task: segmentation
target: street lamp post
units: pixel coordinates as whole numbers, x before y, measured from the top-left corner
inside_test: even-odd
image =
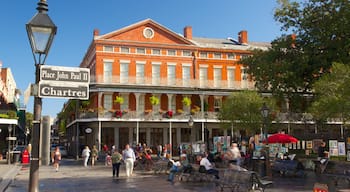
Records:
[[[12,129],[12,125],[8,125],[8,132],[9,136],[8,141],[8,164],[11,164],[11,153],[10,155],[11,149],[11,142],[10,144],[11,140],[11,135]]]
[[[261,114],[264,120],[263,127],[263,141],[266,141],[267,137],[267,120],[269,113],[269,109],[266,105],[266,103],[264,103],[261,109]]]
[[[264,120],[263,125],[263,143],[264,141],[267,145],[268,144],[267,139],[267,121],[270,110],[266,105],[266,103],[264,103],[261,109],[261,114]],[[271,170],[269,155],[269,148],[268,146],[264,146],[266,147],[265,152],[266,152],[265,163],[266,175],[271,178],[272,175]]]
[[[38,11],[30,21],[26,24],[26,28],[32,51],[35,63],[35,82],[37,89],[40,79],[40,65],[44,64],[52,43],[52,42],[57,30],[57,28],[47,14],[48,9],[48,5],[46,0],[40,0],[37,5],[38,5],[37,9]],[[32,153],[30,169],[29,187],[28,191],[33,192],[38,191],[39,167],[39,151],[40,133],[42,104],[42,100],[38,95],[38,90],[34,95],[34,114],[32,134]]]
[[[206,112],[204,113],[205,123],[205,127],[204,131],[206,132],[204,132],[205,140],[206,150],[209,151],[209,132],[207,124],[208,117],[208,113]]]

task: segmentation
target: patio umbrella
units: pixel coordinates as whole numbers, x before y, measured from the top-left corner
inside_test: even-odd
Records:
[[[281,144],[288,143],[294,143],[299,142],[297,141],[299,140],[294,137],[290,135],[281,133],[275,133],[277,134],[270,135],[267,139],[267,143],[283,143]]]

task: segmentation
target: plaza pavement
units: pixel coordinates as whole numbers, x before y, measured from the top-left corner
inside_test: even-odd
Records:
[[[215,186],[211,183],[204,183],[176,182],[172,184],[166,181],[168,175],[154,175],[151,173],[147,173],[136,170],[132,178],[125,177],[125,168],[123,165],[120,169],[121,171],[119,179],[112,179],[111,167],[107,167],[100,163],[94,167],[88,167],[86,168],[82,166],[82,161],[77,161],[72,159],[68,159],[63,161],[60,171],[56,173],[52,166],[40,166],[39,173],[39,191],[107,191],[143,192],[151,191],[160,192],[165,191],[184,192],[197,191],[206,192],[215,191]],[[350,190],[348,183],[341,181],[336,187],[330,178],[324,175],[318,176],[312,171],[307,171],[307,176],[303,178],[286,177],[274,176],[272,179],[275,184],[271,187],[266,189],[265,192],[286,192],[290,191],[299,192],[309,192],[313,190],[313,184],[317,182],[329,184],[329,192],[335,192],[344,189]],[[21,192],[27,191],[29,180],[29,166],[23,166],[20,164],[15,164],[8,165],[6,161],[0,160],[0,192]],[[55,189],[50,187],[55,185]]]

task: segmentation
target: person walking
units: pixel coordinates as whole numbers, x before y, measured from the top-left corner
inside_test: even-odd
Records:
[[[126,169],[126,176],[128,177],[132,176],[134,165],[134,161],[136,160],[134,151],[132,150],[134,149],[131,149],[129,144],[126,144],[125,149],[123,151],[123,159],[125,163]]]
[[[95,164],[96,159],[97,161],[98,154],[98,150],[96,146],[97,145],[93,145],[91,152],[91,157],[92,155],[91,160],[91,165],[94,166]]]
[[[91,152],[88,146],[85,146],[84,151],[83,149],[82,154],[84,165],[84,167],[87,167],[88,161],[90,156],[90,152]]]
[[[111,159],[112,159],[112,163],[113,177],[119,177],[119,170],[122,158],[122,156],[118,151],[116,148],[113,152]]]
[[[237,143],[232,143],[230,149],[229,148],[228,152],[230,159],[230,163],[235,164],[239,166],[240,166],[241,162],[240,164],[241,158],[241,154],[239,149]]]
[[[57,145],[55,149],[53,153],[52,151],[51,158],[53,163],[54,169],[55,167],[56,173],[59,169],[59,164],[61,160],[61,154],[60,150],[58,146]]]

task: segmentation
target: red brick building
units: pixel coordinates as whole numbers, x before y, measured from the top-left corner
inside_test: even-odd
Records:
[[[230,135],[229,131],[221,129],[216,114],[223,100],[233,92],[248,89],[254,89],[254,83],[249,80],[244,68],[238,61],[243,57],[249,56],[251,50],[255,48],[266,49],[271,45],[267,43],[258,43],[248,42],[248,31],[239,31],[237,40],[231,38],[215,39],[193,37],[192,27],[185,26],[183,36],[150,19],[142,21],[106,34],[100,34],[98,30],[94,30],[93,39],[80,65],[84,68],[90,68],[91,77],[90,90],[90,100],[77,115],[73,115],[67,125],[68,142],[73,152],[81,144],[94,145],[99,144],[115,145],[121,149],[125,144],[146,143],[151,146],[170,143],[174,146],[184,142],[205,142],[205,130],[209,131],[208,138],[221,135]],[[194,123],[191,128],[188,123],[190,116],[194,119]],[[90,127],[91,133],[84,132]]]

